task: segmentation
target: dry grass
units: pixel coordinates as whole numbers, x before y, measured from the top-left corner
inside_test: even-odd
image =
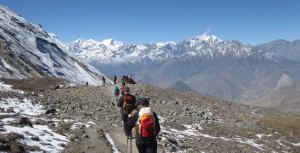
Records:
[[[278,118],[272,117],[260,117],[259,119],[258,117],[257,125],[269,131],[276,132],[280,133],[291,139],[293,139],[299,141],[300,141],[300,117],[276,117]]]
[[[41,78],[29,78],[20,80],[12,79],[6,79],[2,78],[1,80],[5,82],[7,84],[13,85],[13,87],[14,89],[27,90],[33,91],[38,90],[42,90],[53,89],[57,86],[59,85],[63,85],[67,83],[67,81],[60,78],[50,77],[45,77]]]

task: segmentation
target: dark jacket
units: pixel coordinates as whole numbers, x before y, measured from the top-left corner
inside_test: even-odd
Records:
[[[114,83],[116,83],[117,79],[116,74],[114,77]]]
[[[119,99],[118,103],[117,104],[118,108],[119,106],[121,110],[121,115],[124,116],[125,115],[122,109],[122,106],[124,102],[124,96],[127,95],[133,96],[132,97],[133,101],[132,102],[133,106],[135,106],[136,99],[137,98],[129,93],[122,95]]]

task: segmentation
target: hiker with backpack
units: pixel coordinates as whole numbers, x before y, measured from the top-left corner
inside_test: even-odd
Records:
[[[115,85],[117,80],[117,76],[115,74],[114,78],[113,82],[114,80],[114,85]]]
[[[125,87],[124,94],[125,95],[122,95],[119,99],[118,103],[117,104],[118,107],[120,107],[120,111],[122,118],[122,119],[124,126],[124,131],[126,136],[128,136],[130,135],[130,131],[126,130],[126,126],[128,118],[128,114],[132,114],[131,113],[135,108],[135,104],[136,100],[135,96],[134,96],[129,93],[130,91],[128,87]]]
[[[118,87],[116,85],[114,89],[114,94],[116,98],[116,101],[118,101],[118,98],[120,94],[120,91]]]
[[[134,126],[136,130],[136,145],[139,152],[140,153],[157,153],[157,142],[156,137],[160,131],[160,126],[158,118],[155,112],[153,112],[151,108],[149,106],[149,100],[146,98],[142,98],[142,99],[138,101],[137,106],[140,107],[140,110],[132,116],[130,114],[126,127],[129,132]]]
[[[141,100],[143,99],[139,98],[138,98],[135,103],[135,109],[130,113],[132,114],[128,114],[128,119],[131,119],[129,118],[133,116],[137,113],[138,113],[142,106],[141,104]],[[134,127],[130,130],[132,135],[134,138],[136,134],[136,132],[135,127]]]
[[[124,79],[122,82],[122,86],[125,86],[126,85]]]
[[[103,86],[105,86],[105,78],[106,77],[102,76]]]
[[[121,95],[124,95],[125,89],[125,85],[122,85],[121,90]]]

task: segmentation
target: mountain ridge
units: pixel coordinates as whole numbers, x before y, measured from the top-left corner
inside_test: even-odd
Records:
[[[131,44],[125,45],[115,50],[106,49],[94,51],[85,50],[76,55],[87,60],[93,65],[99,69],[103,70],[103,73],[110,75],[116,75],[133,74],[136,80],[166,88],[175,84],[177,80],[181,80],[195,91],[201,93],[241,103],[246,103],[250,99],[255,99],[258,95],[260,98],[267,97],[272,97],[276,99],[276,95],[268,96],[277,85],[285,86],[297,83],[300,78],[295,71],[300,68],[300,61],[296,59],[300,53],[295,51],[297,48],[297,40],[292,42],[284,41],[287,45],[281,45],[283,40],[278,40],[279,44],[273,42],[255,46],[249,45],[245,46],[240,42],[236,40],[228,41],[223,41],[216,36],[203,34],[194,38],[188,39],[178,43],[173,42],[139,45]],[[276,75],[271,74],[285,75],[293,81],[287,82],[278,80]],[[287,50],[290,50],[291,56],[285,55],[284,46],[288,46]],[[290,109],[291,105],[283,107]],[[281,47],[281,51],[275,49]]]
[[[87,63],[80,61],[70,52],[66,51],[63,47],[63,42],[59,41],[53,34],[49,34],[45,31],[43,29],[41,25],[36,25],[29,22],[25,19],[12,11],[8,8],[0,5],[0,34],[1,52],[0,61],[1,77],[16,78],[39,77],[46,76],[55,77],[59,77],[81,84],[88,82],[91,84],[102,84],[101,77],[104,75],[99,71]]]
[[[100,61],[102,64],[113,63],[119,64],[122,58],[122,63],[134,62],[138,63],[141,61],[149,59],[153,62],[160,62],[174,57],[189,56],[206,56],[209,58],[215,55],[222,55],[231,54],[237,56],[250,56],[252,48],[244,46],[238,41],[227,41],[225,42],[213,35],[209,36],[204,34],[191,39],[188,39],[178,43],[172,42],[161,43],[140,45],[131,44],[125,45],[121,42],[116,41],[118,45],[113,47],[103,46],[103,43],[92,40],[87,40],[85,41],[81,39],[67,45],[66,44],[66,49],[74,53],[78,56],[87,59]],[[235,50],[229,50],[224,47],[229,45],[235,48],[236,46]],[[79,46],[85,46],[80,48]]]

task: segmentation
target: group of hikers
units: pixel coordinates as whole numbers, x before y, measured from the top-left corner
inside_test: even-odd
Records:
[[[130,88],[125,86],[125,82],[123,80],[121,91],[122,96],[117,100],[117,105],[120,109],[122,119],[124,126],[124,131],[127,138],[127,145],[128,147],[128,139],[136,139],[136,146],[139,152],[140,153],[157,153],[157,142],[156,137],[160,131],[160,126],[158,118],[156,114],[150,107],[149,98],[140,98],[136,99],[136,97],[130,93]],[[119,91],[117,86],[115,86],[114,93],[117,99],[119,96]],[[127,152],[127,146],[125,151]]]
[[[123,75],[122,80],[124,82],[125,82],[129,84],[135,84],[135,81],[132,79],[132,75],[130,74],[128,75]]]
[[[135,82],[132,78],[132,75],[130,74],[128,75],[123,75],[122,78],[122,82],[125,83],[125,82],[129,84],[135,84]],[[103,86],[105,86],[106,80],[104,76],[102,76],[102,80]],[[115,85],[117,81],[117,77],[115,74],[113,79],[114,85]],[[88,82],[86,82],[86,85],[88,85]]]

